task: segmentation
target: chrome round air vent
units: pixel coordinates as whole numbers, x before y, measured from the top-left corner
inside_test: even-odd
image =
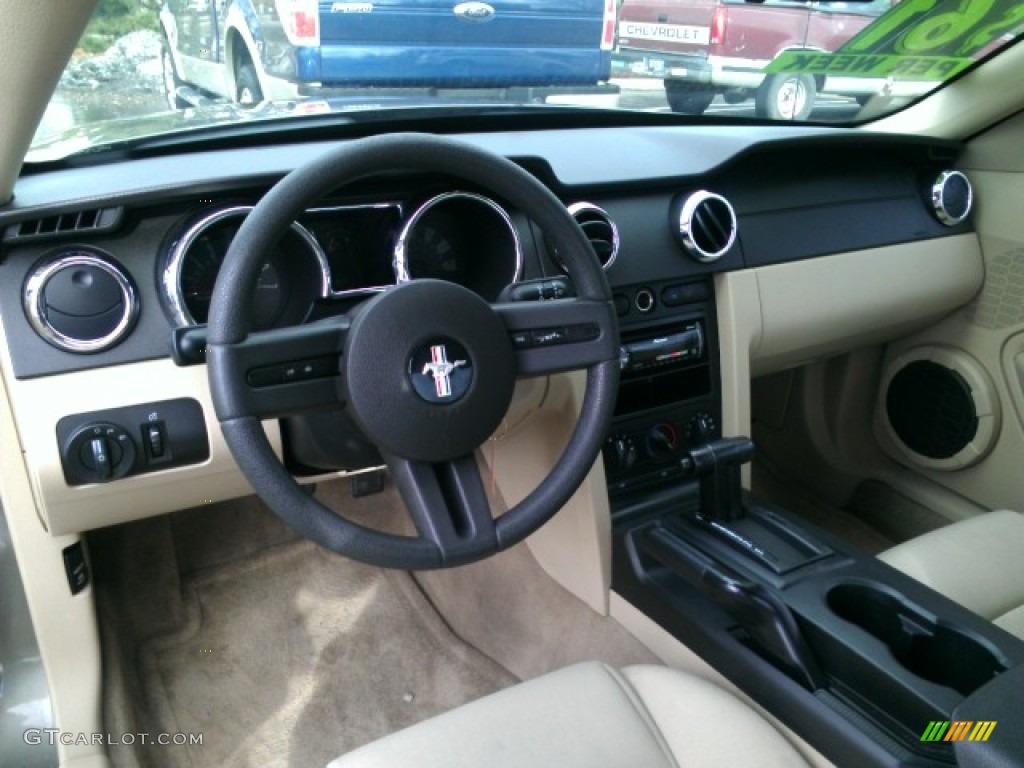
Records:
[[[105,254],[81,248],[61,252],[38,265],[27,278],[23,291],[23,307],[30,324],[39,336],[58,349],[76,353],[93,353],[103,351],[117,344],[132,330],[139,313],[138,294],[129,276]]]
[[[578,202],[570,205],[567,210],[584,232],[603,268],[607,270],[615,261],[619,252],[620,240],[617,226],[605,210],[589,202]]]
[[[716,261],[728,252],[734,243],[737,233],[737,221],[735,212],[731,204],[723,196],[704,190],[693,192],[676,206],[672,224],[674,232],[690,256],[702,263],[710,263]]]
[[[948,170],[940,173],[931,188],[931,204],[938,221],[947,226],[956,226],[967,218],[972,208],[973,200],[973,191],[970,181],[963,173],[953,170]]]

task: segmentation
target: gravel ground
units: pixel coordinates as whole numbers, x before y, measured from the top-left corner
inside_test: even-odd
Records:
[[[36,134],[37,141],[77,125],[120,117],[150,114],[168,109],[163,91],[160,58],[160,37],[153,31],[139,31],[120,38],[105,53],[95,56],[77,56],[72,59],[59,82],[56,92]]]
[[[159,35],[151,31],[137,31],[118,39],[105,53],[95,56],[82,56],[74,57],[61,78],[58,88],[64,91],[94,91],[112,86],[120,90],[127,90],[143,93],[159,91],[161,84],[161,69],[160,60],[161,44]]]

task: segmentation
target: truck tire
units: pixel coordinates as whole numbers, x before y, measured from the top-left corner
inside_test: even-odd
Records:
[[[715,96],[715,91],[708,86],[680,81],[666,80],[664,84],[668,103],[670,108],[674,113],[690,115],[700,115],[708,108]]]
[[[162,77],[166,101],[171,110],[179,110],[187,108],[191,104],[177,96],[178,88],[184,85],[177,72],[168,42],[164,37],[161,47],[161,57]]]
[[[236,101],[242,106],[254,106],[263,101],[262,91],[254,64],[245,58],[241,58],[236,70],[235,84]]]
[[[806,74],[777,74],[767,76],[755,94],[755,112],[758,117],[775,120],[806,120],[813,110],[816,93],[816,85],[813,77]]]

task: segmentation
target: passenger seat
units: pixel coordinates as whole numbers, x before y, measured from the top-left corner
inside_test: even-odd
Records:
[[[1024,515],[1011,511],[1003,510],[988,513],[935,530],[879,554],[883,561],[950,598],[1024,640]]]

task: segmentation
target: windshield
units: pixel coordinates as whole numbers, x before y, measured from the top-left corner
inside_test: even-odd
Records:
[[[386,0],[382,2],[303,0],[101,0],[64,73],[34,139],[28,161],[55,159],[98,147],[245,122],[344,115],[399,124],[407,114],[592,109],[680,116],[679,120],[767,120],[851,125],[895,111],[960,75],[1015,40],[1024,27],[1024,3],[1011,0],[875,0],[868,2],[820,2],[716,0]]]

